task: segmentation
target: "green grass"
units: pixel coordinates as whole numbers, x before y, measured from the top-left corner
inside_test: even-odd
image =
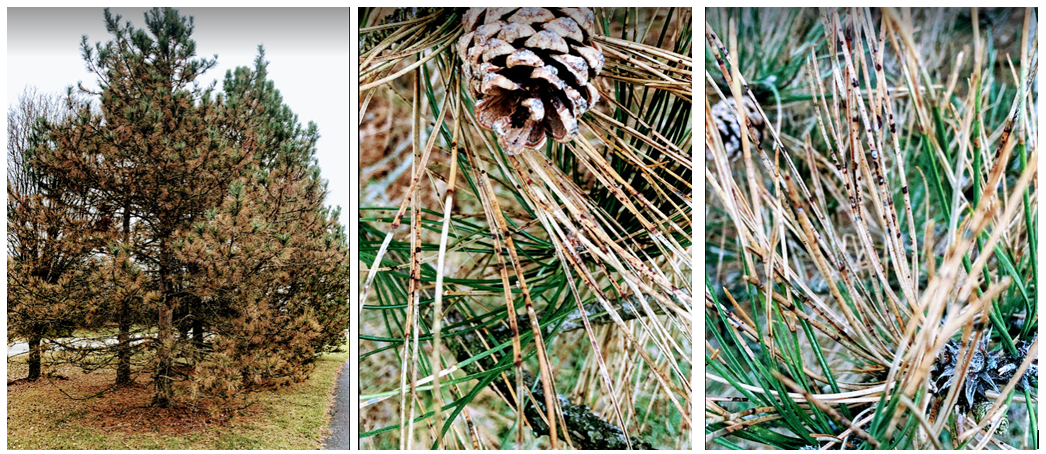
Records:
[[[70,380],[40,380],[35,383],[20,383],[8,387],[8,449],[321,449],[327,431],[335,381],[342,366],[350,356],[348,352],[321,355],[312,374],[306,382],[278,390],[258,393],[253,396],[254,404],[232,415],[215,412],[193,412],[188,409],[155,409],[147,406],[151,392],[147,378],[138,378],[139,386],[123,389],[87,400],[73,400],[64,396],[56,385],[75,397],[91,394],[89,390],[106,386],[112,382],[112,372],[85,374],[70,370],[56,370]],[[24,354],[8,361],[8,379],[23,378],[27,368]]]

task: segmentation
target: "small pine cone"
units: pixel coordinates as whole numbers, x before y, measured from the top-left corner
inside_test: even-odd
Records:
[[[457,51],[461,59],[464,76],[473,95],[477,99],[476,114],[481,126],[494,130],[503,149],[514,155],[525,147],[540,148],[549,136],[559,142],[567,142],[578,132],[577,119],[598,101],[599,95],[591,80],[601,71],[604,61],[603,50],[591,39],[595,32],[595,17],[590,8],[470,8],[463,17],[466,34],[457,42]]]
[[[712,114],[720,134],[729,159],[733,160],[742,153],[741,134],[742,129],[737,117],[735,100],[731,98],[716,103],[712,108]],[[766,123],[756,107],[755,103],[747,96],[742,96],[742,102],[746,110],[746,114],[756,132],[756,141],[752,142],[753,146],[761,142],[765,134]]]

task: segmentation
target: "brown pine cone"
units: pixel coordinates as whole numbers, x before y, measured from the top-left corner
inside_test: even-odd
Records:
[[[502,148],[513,155],[525,147],[540,148],[549,136],[560,142],[568,142],[578,132],[577,119],[599,100],[599,95],[591,81],[601,71],[604,61],[602,50],[591,38],[595,32],[595,17],[590,8],[470,8],[463,17],[466,34],[457,42],[457,51],[463,62],[462,68],[471,92],[476,99],[476,115],[481,125],[494,131]]]

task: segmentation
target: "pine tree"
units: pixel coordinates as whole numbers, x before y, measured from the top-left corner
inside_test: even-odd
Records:
[[[153,406],[173,406],[176,381],[189,381],[205,394],[232,397],[262,387],[298,381],[307,376],[314,356],[338,343],[347,322],[346,298],[348,273],[345,238],[334,213],[322,206],[326,188],[313,159],[318,131],[313,123],[304,129],[267,76],[262,48],[253,68],[240,68],[225,75],[225,93],[215,93],[215,84],[202,89],[194,80],[217,60],[195,58],[192,20],[171,9],[154,9],[145,14],[146,29],[137,29],[105,10],[105,18],[111,41],[91,47],[84,38],[83,53],[89,69],[99,77],[99,90],[100,110],[94,113],[89,103],[79,103],[75,120],[47,128],[48,145],[39,147],[33,164],[53,179],[55,188],[90,196],[90,211],[102,219],[115,219],[93,275],[99,283],[95,288],[106,296],[92,299],[91,313],[105,314],[120,326],[117,353],[118,382],[133,353],[141,352],[150,360],[144,370],[153,376]],[[156,331],[148,349],[135,349],[132,329]]]
[[[253,68],[244,66],[228,71],[223,82],[223,92],[218,97],[223,106],[221,114],[228,117],[246,119],[243,127],[225,130],[227,140],[238,140],[248,128],[257,143],[254,164],[263,169],[271,169],[279,163],[291,163],[299,165],[311,165],[319,136],[316,125],[310,122],[305,129],[298,122],[298,118],[284,102],[273,81],[266,79],[268,74],[264,48],[259,45]],[[213,300],[206,303],[197,297],[192,297],[175,315],[175,320],[182,320],[177,329],[184,333],[192,331],[195,350],[204,349],[202,333],[213,327],[215,323],[212,318],[216,317],[220,320],[233,312],[216,306]],[[199,272],[195,264],[185,264],[190,273]]]
[[[348,323],[347,299],[349,276],[346,236],[334,210],[323,207],[326,187],[315,164],[315,143],[319,136],[314,123],[303,129],[267,76],[264,51],[260,46],[254,68],[241,67],[227,74],[224,85],[227,105],[250,108],[226,111],[249,119],[250,134],[259,141],[252,173],[233,183],[222,205],[206,213],[206,219],[194,225],[177,259],[196,271],[186,283],[186,292],[200,297],[202,321],[218,317],[223,323],[208,322],[206,327],[217,335],[213,354],[201,365],[197,390],[226,397],[265,387],[300,381],[308,376],[315,355],[338,347]]]
[[[8,253],[8,337],[26,339],[29,347],[28,380],[37,380],[41,373],[41,350],[44,339],[68,335],[82,320],[84,306],[82,299],[90,274],[88,256],[104,237],[105,232],[95,228],[97,223],[80,193],[52,191],[45,176],[30,166],[34,144],[42,139],[38,129],[41,124],[69,121],[67,105],[58,98],[36,93],[34,89],[28,89],[20,98],[17,106],[8,111],[7,227]]]
[[[317,125],[311,121],[304,129],[298,121],[298,117],[283,101],[280,91],[275,88],[275,83],[268,79],[268,63],[265,59],[264,47],[259,45],[253,68],[242,66],[226,73],[223,83],[223,94],[225,101],[227,115],[235,115],[250,119],[259,144],[255,159],[260,167],[270,169],[281,163],[293,163],[308,166],[313,163],[316,144],[319,138]]]
[[[310,169],[298,164],[284,164],[272,170],[259,169],[253,176],[235,183],[221,207],[208,212],[207,219],[196,224],[178,258],[200,270],[189,285],[190,292],[199,295],[209,306],[223,308],[231,313],[222,324],[213,326],[217,339],[213,355],[202,364],[198,390],[226,397],[261,388],[301,381],[307,377],[316,355],[337,345],[348,323],[347,298],[349,290],[348,258],[344,234],[335,214],[322,207],[324,189],[316,168]]]
[[[302,244],[298,245],[299,250],[324,254],[322,263],[319,257],[313,257],[315,270],[308,270],[315,280],[309,287],[299,287],[297,291],[303,295],[325,295],[325,298],[311,300],[317,318],[324,329],[314,346],[317,353],[332,351],[343,342],[342,332],[348,322],[348,307],[345,293],[348,289],[347,235],[338,220],[340,208],[327,208],[322,204],[327,194],[326,183],[322,181],[315,156],[319,134],[317,125],[311,121],[304,127],[299,123],[297,115],[285,104],[273,81],[266,79],[268,74],[264,48],[259,46],[253,70],[243,66],[227,74],[224,83],[224,93],[227,97],[226,104],[253,108],[252,112],[247,114],[259,143],[255,157],[261,177],[253,183],[262,186],[272,184],[280,187],[281,182],[300,184],[301,188],[276,192],[270,187],[269,193],[288,194],[286,200],[272,199],[268,203],[277,206],[297,206],[296,211],[286,211],[286,216],[300,215],[307,218],[299,221],[300,227],[287,227],[280,232],[305,234],[315,244],[304,249]]]
[[[156,313],[155,357],[152,368],[155,389],[153,404],[162,407],[172,405],[172,369],[177,349],[173,317],[175,309],[185,297],[178,281],[185,270],[174,258],[174,244],[205,210],[220,203],[226,189],[252,159],[253,142],[249,136],[237,141],[229,140],[227,131],[236,130],[242,120],[221,112],[222,106],[192,80],[215,64],[215,60],[196,59],[192,19],[180,16],[174,9],[154,9],[144,14],[148,31],[134,28],[130,23],[120,24],[121,17],[105,11],[106,26],[113,39],[92,49],[84,38],[82,49],[89,68],[99,77],[101,115],[89,115],[89,106],[83,105],[76,124],[51,131],[58,145],[41,150],[39,162],[67,188],[88,187],[101,208],[120,207],[123,215],[123,239],[134,261],[150,273],[150,288],[157,292],[157,298],[142,301],[145,310]],[[126,345],[124,323],[121,324],[121,345]]]

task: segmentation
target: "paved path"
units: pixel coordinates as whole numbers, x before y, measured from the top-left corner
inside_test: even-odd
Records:
[[[336,388],[334,405],[332,409],[332,416],[330,425],[331,435],[325,440],[325,449],[330,450],[349,450],[351,446],[349,421],[350,409],[350,399],[351,391],[349,381],[350,371],[351,369],[349,363],[352,359],[351,356],[346,362],[339,375]]]
[[[99,348],[108,345],[115,345],[118,341],[115,336],[102,336],[104,337],[86,338],[69,338],[55,339],[54,341],[58,343],[71,345],[82,348]],[[24,342],[10,342],[8,346],[7,356],[9,357],[28,353],[28,343]],[[144,338],[151,337],[151,335],[138,335],[130,337],[131,342],[135,342]],[[44,347],[49,349],[50,345],[45,340]]]
[[[21,354],[28,352],[28,343],[24,342],[16,342],[8,344],[8,348],[7,355],[9,357]]]

